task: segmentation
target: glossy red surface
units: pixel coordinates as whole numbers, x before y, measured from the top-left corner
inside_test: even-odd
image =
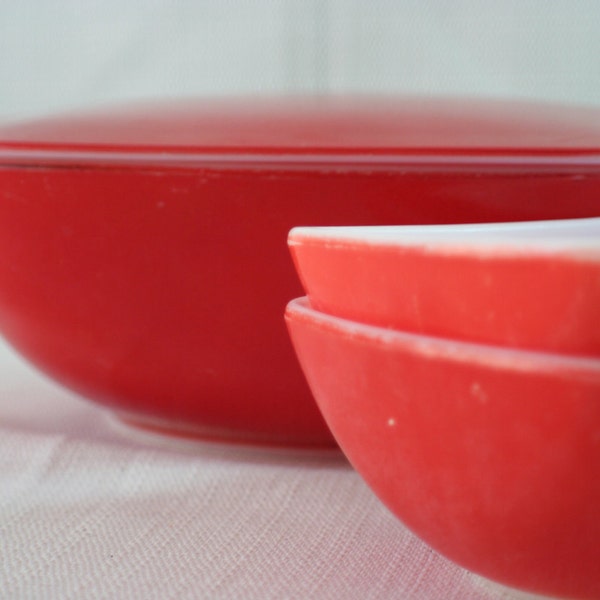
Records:
[[[385,330],[335,318],[310,309],[304,300],[291,302],[285,314],[298,357],[320,407],[343,451],[378,496],[404,523],[440,553],[475,572],[502,583],[536,593],[591,600],[600,597],[600,514],[597,507],[600,501],[600,361],[476,345]]]
[[[582,219],[575,221],[556,221],[551,228],[546,222],[515,226],[511,224],[468,227],[370,229],[356,228],[294,229],[289,236],[289,246],[311,305],[317,310],[355,321],[412,332],[507,346],[600,357],[600,219]]]
[[[596,216],[600,214],[598,150],[600,135],[585,111],[558,111],[564,118],[532,116],[535,111],[496,104],[486,122],[486,104],[402,101],[402,100],[348,102],[286,101],[259,103],[222,102],[163,105],[49,119],[0,129],[0,331],[21,353],[54,378],[91,399],[150,426],[189,433],[285,443],[322,444],[333,443],[296,362],[281,316],[288,299],[302,293],[285,245],[292,226],[473,222]]]

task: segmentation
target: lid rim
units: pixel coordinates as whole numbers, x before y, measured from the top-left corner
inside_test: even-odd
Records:
[[[600,149],[562,149],[558,150],[517,148],[487,148],[475,149],[425,148],[394,150],[384,149],[354,150],[342,149],[294,150],[279,148],[232,149],[210,148],[193,150],[176,148],[138,147],[116,149],[111,147],[66,148],[54,146],[40,147],[5,145],[0,144],[0,166],[44,167],[115,166],[129,167],[152,166],[214,166],[333,167],[380,168],[433,169],[460,167],[529,170],[596,170],[600,168]]]

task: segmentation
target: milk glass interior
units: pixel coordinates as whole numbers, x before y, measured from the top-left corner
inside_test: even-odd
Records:
[[[425,245],[476,247],[502,244],[506,249],[526,248],[538,251],[565,251],[571,253],[580,251],[600,253],[600,218],[588,218],[586,219],[566,219],[551,221],[535,221],[511,223],[461,224],[453,225],[400,226],[318,227],[297,227],[290,233],[306,239],[315,239],[324,240],[328,243],[343,242],[357,242],[373,244],[396,244],[400,246]]]

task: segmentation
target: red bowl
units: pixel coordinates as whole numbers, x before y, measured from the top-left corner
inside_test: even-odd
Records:
[[[500,103],[366,98],[361,100],[198,101],[141,106],[12,125],[0,129],[0,329],[15,348],[58,381],[140,424],[186,433],[303,444],[333,443],[297,364],[281,316],[287,300],[302,293],[285,245],[288,230],[297,225],[356,225],[471,222],[600,216],[600,120],[596,111]]]
[[[356,323],[314,311],[304,299],[289,303],[285,317],[302,367],[323,414],[341,448],[375,493],[404,523],[432,547],[464,567],[504,584],[536,593],[591,599],[600,597],[600,477],[600,360],[508,349],[411,334]]]
[[[476,225],[436,226],[297,228],[290,232],[288,244],[311,304],[317,310],[359,322],[437,336],[525,348],[585,355],[600,356],[600,218],[574,220]]]

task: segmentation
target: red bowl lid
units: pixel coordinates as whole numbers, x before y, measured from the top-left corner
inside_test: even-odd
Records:
[[[366,161],[389,157],[511,156],[516,157],[588,157],[597,165],[600,158],[600,109],[519,102],[449,98],[359,97],[283,98],[267,99],[203,99],[148,103],[57,116],[0,126],[0,162],[15,160],[28,162],[45,158],[105,160],[126,155],[152,154],[154,159],[174,156],[219,156],[227,159],[262,156],[324,159],[333,155],[348,159],[361,157]]]

